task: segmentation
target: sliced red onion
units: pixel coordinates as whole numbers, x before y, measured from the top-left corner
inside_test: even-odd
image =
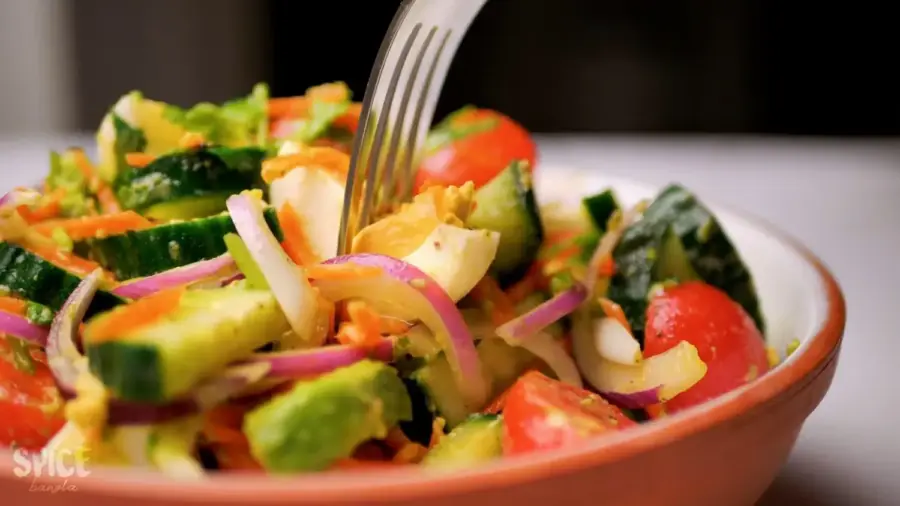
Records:
[[[47,328],[33,324],[25,317],[1,311],[0,312],[0,333],[10,335],[30,342],[42,346],[46,345],[49,332]]]
[[[342,367],[351,365],[362,360],[369,358],[389,363],[393,358],[394,340],[390,338],[385,338],[375,347],[370,349],[354,346],[337,345],[305,350],[256,354],[247,361],[251,363],[262,363],[271,366],[267,377],[274,378],[302,378],[326,373]]]
[[[17,188],[0,197],[0,207],[10,206],[15,207],[22,205],[33,205],[39,202],[42,196],[41,193],[29,188]]]
[[[81,371],[78,364],[83,363],[83,357],[76,344],[75,335],[80,325],[103,276],[102,269],[97,269],[84,278],[69,296],[54,318],[47,338],[46,353],[49,367],[59,388],[63,393],[75,391],[75,383]]]
[[[315,334],[314,330],[318,305],[317,295],[311,286],[302,269],[293,263],[286,254],[264,220],[262,204],[259,199],[247,194],[229,196],[226,204],[237,231],[261,271],[293,330],[301,339],[308,340]]]
[[[530,311],[496,328],[496,333],[504,339],[523,339],[542,330],[575,311],[587,297],[587,291],[584,285],[577,282],[574,286],[558,294],[549,300],[539,305]]]
[[[606,360],[625,365],[635,365],[641,362],[642,356],[640,345],[637,341],[619,321],[614,318],[605,317],[597,319],[594,323],[593,333],[597,352]]]
[[[353,254],[330,259],[323,263],[330,265],[352,264],[381,268],[382,275],[351,278],[344,276],[334,279],[315,279],[314,283],[322,295],[333,301],[357,298],[365,300],[383,315],[395,317],[407,321],[420,321],[432,331],[446,354],[466,404],[473,409],[480,409],[486,403],[488,390],[483,377],[479,358],[470,332],[455,303],[435,281],[415,266],[389,256],[377,254]]]
[[[524,348],[543,361],[554,373],[560,381],[581,388],[583,384],[581,376],[575,362],[567,352],[562,343],[551,335],[545,332],[538,332],[522,339],[506,338],[500,336],[508,345]]]
[[[138,299],[157,292],[164,289],[197,283],[207,279],[216,277],[221,278],[233,277],[235,275],[236,265],[230,254],[226,253],[215,258],[201,261],[166,271],[147,277],[129,281],[118,286],[113,291],[116,295],[132,299]]]
[[[600,392],[601,396],[613,404],[626,409],[640,409],[661,402],[659,394],[660,387],[649,389],[628,394],[624,394],[613,392]]]
[[[695,385],[706,374],[707,366],[700,358],[696,348],[685,340],[664,353],[645,359],[637,365],[624,365],[602,358],[596,347],[596,339],[592,332],[590,315],[586,310],[582,309],[575,313],[573,320],[573,352],[579,369],[586,380],[600,393],[612,399],[616,398],[623,402],[630,402],[632,407],[643,407],[647,405],[666,401]],[[628,401],[623,401],[622,395],[630,397]],[[657,392],[655,398],[647,392]],[[642,406],[635,404],[647,402]]]

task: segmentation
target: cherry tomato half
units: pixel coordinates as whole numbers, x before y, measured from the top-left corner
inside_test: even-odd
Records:
[[[672,413],[704,402],[734,389],[754,379],[768,370],[769,366],[763,337],[746,311],[723,291],[702,282],[689,282],[669,288],[652,299],[648,308],[644,350],[645,357],[650,357],[661,353],[686,340],[697,348],[699,356],[708,366],[707,373],[696,385],[665,403],[665,412]]]
[[[62,408],[62,403],[51,372],[41,351],[32,353],[33,370],[27,370],[16,362],[12,348],[5,337],[0,337],[0,418],[4,428],[0,432],[0,446],[23,448],[29,450],[40,450],[65,423]]]
[[[419,189],[428,184],[452,185],[460,186],[471,179],[478,188],[488,182],[514,160],[526,160],[533,170],[537,157],[536,146],[528,131],[507,116],[492,110],[467,107],[453,113],[434,128],[430,134],[426,157],[419,167],[416,184]]]
[[[585,390],[552,379],[536,371],[531,371],[520,377],[506,395],[503,411],[504,423],[503,448],[506,455],[511,455],[558,448],[576,444],[586,439],[635,426],[635,422],[624,415],[621,410],[611,405],[599,396]]]

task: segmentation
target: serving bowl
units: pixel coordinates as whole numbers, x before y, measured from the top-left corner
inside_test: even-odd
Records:
[[[714,211],[753,273],[767,322],[769,343],[782,353],[794,338],[802,342],[798,349],[778,367],[749,384],[701,406],[584,444],[558,451],[506,459],[472,469],[438,474],[414,467],[387,471],[335,472],[286,477],[232,474],[215,475],[201,482],[183,482],[132,469],[87,468],[86,473],[65,477],[32,472],[25,476],[10,451],[0,451],[0,494],[5,503],[44,506],[80,503],[102,506],[129,504],[134,506],[227,505],[351,505],[374,504],[447,506],[463,504],[470,506],[516,504],[520,506],[549,504],[623,506],[750,506],[761,496],[787,458],[807,417],[820,403],[831,383],[837,364],[846,315],[844,299],[836,280],[812,253],[773,226],[699,196]],[[580,197],[611,186],[625,205],[654,196],[657,189],[641,183],[562,167],[542,167],[536,188],[542,201],[563,209],[576,210]]]

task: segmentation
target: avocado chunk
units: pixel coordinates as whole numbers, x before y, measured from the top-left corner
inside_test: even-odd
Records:
[[[412,417],[412,405],[406,388],[394,369],[385,364],[368,359],[347,367],[341,368],[310,381],[298,382],[290,391],[275,397],[248,413],[245,418],[243,429],[249,441],[252,454],[270,471],[281,473],[324,470],[341,458],[349,457],[358,445],[370,439],[386,437],[388,430],[401,421],[410,421]]]
[[[502,440],[503,424],[501,416],[495,415],[476,414],[454,429],[437,444],[426,456],[422,462],[422,466],[430,468],[456,469],[465,467],[499,457],[502,453]]]

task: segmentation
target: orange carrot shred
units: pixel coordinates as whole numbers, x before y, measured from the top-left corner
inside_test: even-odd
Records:
[[[121,207],[114,193],[110,187],[102,183],[98,188],[96,194],[97,200],[103,213],[108,214],[117,213],[121,211]]]
[[[284,236],[284,240],[282,245],[289,257],[297,264],[303,266],[312,266],[320,261],[311,249],[309,240],[306,234],[302,218],[296,212],[290,203],[285,202],[277,212],[278,219]]]
[[[630,333],[632,332],[629,322],[621,306],[609,299],[600,297],[598,302],[605,315],[610,318],[613,318],[617,321]]]
[[[186,149],[195,148],[202,146],[206,143],[206,139],[202,134],[195,132],[186,132],[179,140],[179,146]]]
[[[140,169],[145,167],[154,161],[155,157],[149,154],[145,153],[137,152],[127,153],[125,156],[125,160],[127,164],[131,167]]]
[[[133,211],[126,211],[118,213],[96,216],[57,220],[48,220],[33,226],[36,231],[47,236],[52,235],[53,231],[58,228],[63,230],[71,239],[77,241],[95,237],[104,234],[113,235],[135,230],[140,230],[152,227],[152,223],[146,218]]]
[[[342,323],[336,337],[339,342],[346,345],[352,345],[364,347],[371,347],[376,346],[381,343],[381,317],[364,302],[357,300],[353,300],[346,303],[346,310],[351,321]]]
[[[308,113],[310,101],[306,96],[296,96],[294,97],[287,97],[273,98],[269,99],[267,109],[269,118],[294,118],[305,117]]]
[[[53,264],[74,274],[85,276],[90,274],[101,266],[97,263],[63,251],[57,248],[51,246],[35,245],[29,245],[26,249],[45,260]],[[105,273],[106,278],[111,280],[113,276],[109,273]]]
[[[71,151],[73,155],[75,163],[78,168],[82,173],[86,180],[90,180],[94,177],[94,168],[91,162],[82,149],[75,149]]]
[[[0,311],[21,316],[25,315],[26,311],[26,302],[23,300],[5,296],[0,296]]]
[[[155,293],[124,306],[116,308],[88,326],[84,338],[94,342],[100,342],[112,340],[119,336],[151,324],[178,308],[182,296],[187,290],[183,287],[176,287]]]

